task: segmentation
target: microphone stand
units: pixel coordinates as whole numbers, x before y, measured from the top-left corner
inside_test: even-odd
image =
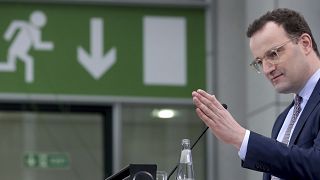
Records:
[[[205,134],[209,127],[206,127],[205,129],[193,144],[191,147],[191,151],[194,147],[198,142],[204,134]],[[171,179],[170,178],[176,170],[177,169],[179,164],[177,164],[172,170],[169,174],[167,178],[167,180]],[[227,105],[226,104],[222,104],[222,106],[226,109],[227,109]]]

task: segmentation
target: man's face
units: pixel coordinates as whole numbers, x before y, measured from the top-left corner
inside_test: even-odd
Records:
[[[299,45],[299,39],[290,39],[283,28],[273,22],[268,22],[264,27],[253,35],[250,39],[250,48],[255,59],[258,58],[262,59],[262,69],[264,74],[269,80],[278,92],[283,93],[297,93],[301,90],[305,83],[308,78],[308,64],[303,53],[302,52]],[[269,54],[270,50],[276,50],[278,55],[276,61],[271,61],[264,55]]]

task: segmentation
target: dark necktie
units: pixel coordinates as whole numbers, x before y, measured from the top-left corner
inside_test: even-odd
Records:
[[[302,99],[303,98],[298,95],[296,95],[294,101],[294,108],[291,120],[285,132],[285,133],[281,142],[287,145],[289,144],[289,140],[290,138],[291,132],[295,123],[298,118],[299,114],[301,111],[301,105]],[[273,176],[271,176],[271,180],[280,180],[280,178]]]
[[[296,95],[294,101],[294,108],[291,120],[286,130],[283,138],[281,142],[288,145],[289,144],[289,140],[291,133],[292,130],[294,125],[297,120],[298,116],[301,111],[301,106],[300,106],[302,101],[302,97],[301,97],[298,95]]]

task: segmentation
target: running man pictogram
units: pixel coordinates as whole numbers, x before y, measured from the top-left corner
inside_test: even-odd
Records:
[[[0,72],[16,72],[16,62],[19,58],[25,65],[25,81],[28,83],[32,83],[34,80],[34,59],[30,54],[29,56],[29,51],[32,47],[36,50],[53,50],[54,46],[53,42],[45,42],[41,40],[41,28],[46,24],[47,20],[46,15],[41,11],[33,11],[30,17],[30,22],[26,21],[19,20],[15,20],[11,22],[4,35],[4,39],[7,41],[13,41],[10,45],[8,50],[7,61],[5,62],[0,62]]]

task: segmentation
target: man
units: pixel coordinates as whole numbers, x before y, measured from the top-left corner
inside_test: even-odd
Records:
[[[320,62],[318,50],[310,29],[307,23],[299,13],[288,9],[276,9],[267,13],[256,20],[249,26],[247,33],[250,48],[255,59],[250,65],[255,68],[258,72],[263,72],[265,76],[272,84],[277,92],[282,93],[291,93],[295,94],[295,100],[280,114],[276,120],[272,130],[272,138],[268,138],[251,131],[247,130],[239,125],[229,112],[225,110],[218,100],[214,96],[209,94],[202,90],[192,91],[193,101],[196,106],[196,111],[198,115],[209,128],[216,137],[224,142],[235,146],[239,151],[239,155],[242,160],[242,166],[254,170],[264,172],[263,180],[276,179],[320,179],[320,80]]]

